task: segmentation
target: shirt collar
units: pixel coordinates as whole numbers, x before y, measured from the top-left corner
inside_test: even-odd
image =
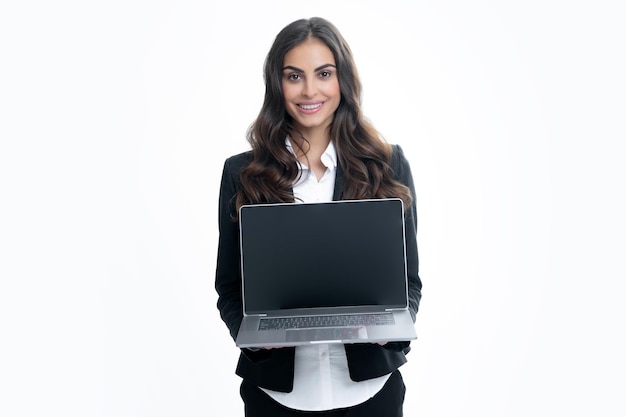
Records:
[[[329,169],[332,170],[336,169],[337,165],[337,156],[336,149],[334,145],[332,139],[328,145],[326,149],[321,156],[321,161],[324,166]],[[295,155],[295,152],[288,136],[286,139],[286,147],[291,153]],[[298,160],[298,164],[301,170],[306,169]]]

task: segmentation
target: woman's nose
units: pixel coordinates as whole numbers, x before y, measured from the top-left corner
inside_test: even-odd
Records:
[[[316,87],[315,80],[308,78],[303,82],[302,86],[302,95],[306,97],[312,97],[314,96],[316,91]]]

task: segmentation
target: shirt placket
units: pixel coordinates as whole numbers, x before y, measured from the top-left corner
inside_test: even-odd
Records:
[[[319,379],[320,385],[321,400],[323,404],[329,408],[333,404],[332,391],[332,378],[329,345],[327,344],[320,344],[318,347],[318,353],[320,377]]]

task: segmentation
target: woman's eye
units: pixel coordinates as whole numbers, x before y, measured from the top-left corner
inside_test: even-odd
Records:
[[[296,73],[292,73],[287,76],[287,79],[291,81],[296,81],[300,79],[300,75]]]
[[[322,78],[327,78],[331,76],[332,75],[330,71],[324,71],[320,72],[319,76]]]

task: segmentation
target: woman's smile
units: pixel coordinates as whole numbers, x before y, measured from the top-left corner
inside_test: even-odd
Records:
[[[301,112],[308,114],[313,114],[320,110],[321,108],[324,104],[324,102],[318,102],[316,103],[302,103],[297,105],[299,108]]]

